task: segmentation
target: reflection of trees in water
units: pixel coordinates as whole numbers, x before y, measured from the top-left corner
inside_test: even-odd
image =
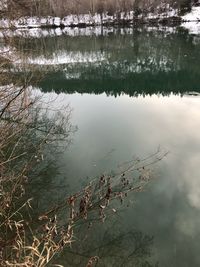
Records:
[[[63,35],[58,37],[45,37],[40,39],[14,38],[12,44],[18,51],[22,51],[25,59],[30,59],[35,62],[34,66],[33,77],[35,71],[43,69],[43,65],[37,65],[37,61],[42,58],[48,62],[54,60],[62,55],[68,57],[69,64],[64,64],[48,65],[46,78],[40,83],[40,87],[45,91],[52,91],[72,93],[76,92],[83,93],[93,93],[98,94],[104,92],[109,95],[118,95],[125,93],[131,96],[141,94],[151,94],[155,93],[168,94],[173,90],[176,93],[184,93],[190,90],[199,90],[196,85],[200,83],[199,64],[200,53],[199,44],[193,42],[194,37],[180,30],[174,33],[168,34],[166,32],[157,30],[149,32],[146,30],[141,31],[136,30],[131,34],[113,34],[106,36],[79,36],[71,37]],[[86,61],[89,59],[88,55],[92,55],[92,62]],[[70,65],[70,57],[74,62]]]
[[[84,186],[79,191],[67,198],[66,195],[73,193],[65,191],[68,188],[61,188],[55,187],[55,194],[59,192],[59,198],[64,193],[65,197],[56,203],[49,211],[45,212],[43,217],[50,217],[52,213],[56,212],[59,223],[57,230],[64,229],[71,220],[73,224],[73,242],[71,248],[66,249],[59,257],[55,259],[56,264],[60,261],[65,266],[85,266],[88,260],[94,255],[100,257],[99,266],[108,266],[109,263],[112,266],[132,266],[133,262],[137,266],[152,266],[147,264],[151,254],[151,248],[153,238],[135,231],[127,230],[123,223],[126,218],[123,207],[130,205],[133,192],[141,192],[143,188],[148,182],[151,176],[148,167],[149,166],[159,161],[163,158],[162,152],[158,150],[156,153],[141,160],[137,159],[133,161],[132,160],[121,165],[119,172],[109,174],[105,174],[98,178],[92,180]],[[45,195],[39,208],[46,209],[46,200],[51,207],[50,201],[55,201],[55,195],[49,196],[49,189],[55,185],[44,184],[41,191]],[[44,173],[48,175],[50,182],[59,178],[54,176],[57,171],[53,166],[53,172],[49,174],[48,165],[45,165],[40,175]],[[36,188],[39,186],[36,180]],[[113,220],[114,215],[117,220]]]
[[[123,77],[115,78],[107,76],[98,79],[94,79],[97,77],[91,77],[87,79],[70,79],[66,80],[63,73],[59,72],[48,74],[46,77],[39,85],[43,92],[48,92],[55,91],[60,94],[61,92],[71,94],[76,92],[81,93],[99,94],[106,93],[107,95],[118,96],[125,93],[130,96],[147,95],[159,94],[162,95],[169,95],[173,92],[175,94],[186,94],[190,91],[195,91],[199,92],[200,75],[196,75],[198,74],[189,69],[185,69],[177,72],[159,72],[153,75],[151,72],[135,73],[131,73]]]
[[[95,229],[87,230],[88,225],[83,229],[78,232],[83,234],[78,236],[78,239],[82,240],[82,242],[72,244],[72,249],[66,249],[61,258],[59,262],[65,266],[85,266],[85,265],[91,257],[96,255],[99,257],[99,261],[95,266],[103,267],[106,266],[112,266],[121,267],[125,266],[148,267],[159,266],[152,262],[153,244],[154,237],[146,235],[139,231],[135,230],[130,230],[123,229],[123,223],[124,217],[117,220],[115,219],[110,220],[103,225],[97,225],[93,227]]]
[[[19,51],[21,51],[28,57],[34,58],[44,56],[45,58],[49,58],[53,56],[66,51],[71,52],[79,52],[83,54],[86,52],[95,52],[104,51],[107,56],[107,60],[111,63],[116,61],[121,62],[128,59],[128,62],[133,62],[137,63],[139,60],[145,64],[146,59],[151,58],[157,63],[162,62],[163,59],[168,61],[168,64],[171,63],[175,70],[183,66],[186,60],[185,55],[189,56],[188,52],[190,52],[193,48],[193,56],[195,52],[199,57],[199,50],[198,48],[199,44],[194,45],[193,42],[194,37],[181,30],[172,33],[156,30],[149,31],[144,29],[142,30],[134,30],[132,34],[120,34],[120,28],[118,32],[104,36],[97,36],[93,35],[89,36],[76,36],[72,37],[63,35],[55,37],[31,38],[13,38],[12,45]]]
[[[45,191],[49,189],[49,182],[54,180],[58,170],[56,165],[51,165],[52,161],[51,154],[55,157],[55,153],[54,149],[57,150],[60,141],[67,141],[73,130],[70,121],[70,110],[65,117],[62,113],[56,112],[55,115],[43,101],[40,103],[41,99],[36,97],[32,103],[31,95],[26,94],[26,89],[32,77],[30,72],[30,79],[27,80],[26,86],[21,89],[17,95],[17,103],[15,98],[16,90],[16,86],[12,87],[12,101],[14,112],[8,116],[6,112],[3,112],[0,117],[4,119],[1,128],[5,125],[14,129],[20,129],[23,124],[24,130],[17,136],[14,143],[11,137],[11,142],[7,144],[8,150],[4,147],[5,155],[9,161],[14,156],[24,151],[23,158],[14,158],[13,165],[9,164],[9,170],[15,171],[18,167],[22,177],[25,180],[24,174],[29,175],[29,180],[32,173],[33,183],[30,183],[29,188],[34,187],[34,190],[30,190],[28,194],[24,196],[24,187],[21,188],[21,183],[18,185],[20,189],[19,195],[25,197],[26,199],[30,196],[36,196],[40,200],[42,192],[36,192],[40,186],[45,188]],[[100,266],[107,266],[108,262],[116,266],[131,265],[134,261],[134,264],[149,264],[146,258],[150,256],[149,247],[153,239],[142,235],[141,233],[121,231],[119,227],[109,227],[103,235],[103,228],[100,232],[96,227],[92,228],[91,233],[87,232],[89,226],[84,223],[83,226],[74,224],[80,234],[79,241],[84,241],[74,245],[75,253],[80,255],[97,253],[100,257]],[[141,187],[129,188],[130,184],[123,185],[124,181],[128,182],[127,177],[122,179],[121,176],[125,177],[125,170],[122,176],[121,172],[117,175],[120,182],[119,187],[112,195],[115,200],[114,193],[121,193],[115,197],[122,195],[122,190],[132,191],[141,190]],[[26,228],[29,223],[25,224],[30,220],[25,216],[16,214],[16,216],[12,216],[13,224],[22,216],[24,224],[19,226]],[[28,161],[30,156],[34,163],[30,164],[31,172],[28,168],[25,172],[21,171]],[[103,196],[108,202],[108,197],[106,192],[108,184],[104,183]],[[49,220],[46,225],[47,235],[49,225],[54,223],[52,218],[46,218]],[[8,98],[3,95],[4,100],[8,101],[10,109],[10,92],[8,92]],[[11,197],[10,204],[15,211],[16,203],[12,201],[13,194]],[[139,175],[138,179],[140,184],[144,183],[145,178]],[[7,239],[7,236],[4,236],[4,231],[2,231],[1,240]],[[7,161],[5,157],[4,162],[5,170],[7,170]],[[143,172],[146,168],[140,166],[138,171]],[[11,234],[15,236],[15,231],[20,230],[16,227]],[[14,255],[13,258],[6,258],[11,262],[16,259]],[[19,78],[18,85],[24,84]],[[101,204],[102,199],[99,199],[96,204]],[[6,249],[12,251],[12,245]],[[81,212],[77,215],[79,220],[81,216]],[[36,223],[31,230],[35,231]],[[26,246],[26,240],[24,239],[23,246]],[[87,239],[87,234],[91,236],[91,239]],[[27,234],[28,237],[31,241],[31,235]],[[45,241],[42,235],[41,242]],[[57,186],[55,193],[59,192]],[[83,261],[81,256],[79,264]],[[85,188],[83,191],[83,198],[85,193]],[[44,210],[45,202],[42,202]],[[84,257],[87,263],[88,258]],[[116,189],[113,184],[112,189]],[[78,256],[75,261],[79,261]],[[13,184],[8,185],[12,188]],[[7,111],[7,102],[5,104]],[[58,238],[52,235],[54,239]],[[36,166],[41,163],[40,167]],[[45,194],[45,201],[50,201],[46,199]],[[66,198],[64,202],[66,206]],[[5,219],[7,215],[5,211]],[[20,117],[23,113],[23,118]],[[43,180],[44,176],[47,179]],[[72,223],[66,222],[70,225]],[[101,226],[97,224],[98,228]],[[16,238],[16,245],[18,241]],[[34,183],[37,184],[36,188]],[[120,187],[123,186],[123,190]],[[70,263],[75,265],[76,263]]]
[[[48,160],[48,153],[55,153],[58,149],[60,144],[66,145],[70,142],[74,129],[70,121],[71,115],[71,110],[69,106],[63,108],[65,110],[51,110],[48,99],[44,100],[40,94],[29,85],[32,77],[31,71],[26,73],[18,79],[13,79],[12,73],[9,69],[6,76],[4,72],[7,66],[7,59],[4,58],[5,54],[1,52],[0,70],[1,68],[0,78],[2,86],[0,88],[0,266],[46,266],[45,262],[49,262],[49,255],[52,254],[52,244],[44,241],[44,237],[45,231],[39,233],[40,229],[34,230],[38,225],[33,222],[29,212],[31,209],[30,203],[34,194],[30,193],[26,194],[27,182],[31,180],[31,175],[37,166],[44,165]],[[46,254],[46,259],[42,259],[44,254]],[[48,245],[49,252],[45,251]],[[37,245],[33,242],[37,239]],[[34,253],[38,248],[38,252]]]
[[[126,220],[124,206],[129,206],[131,202],[131,197],[123,200],[124,205],[117,201],[115,204],[108,207],[112,213],[107,213],[107,217],[104,223],[99,220],[98,215],[92,216],[88,215],[88,219],[79,219],[73,223],[74,235],[72,245],[64,250],[64,251],[55,258],[55,264],[63,264],[63,266],[85,266],[90,258],[97,255],[99,259],[97,266],[114,266],[118,267],[127,266],[137,266],[151,267],[156,266],[151,261],[153,242],[153,237],[144,234],[136,230],[128,229],[123,224],[124,220]],[[36,211],[33,218],[50,207],[51,208],[62,199],[64,199],[65,206],[64,210],[59,213],[57,209],[58,218],[60,218],[63,225],[65,225],[69,219],[68,208],[66,204],[66,195],[70,195],[70,190],[67,184],[65,187],[66,182],[62,181],[59,174],[58,157],[55,162],[55,153],[52,157],[48,154],[47,160],[36,172],[28,188],[29,193],[36,201],[39,200],[39,203],[34,202],[32,206]],[[128,170],[132,161],[121,164],[124,170]],[[147,158],[146,165],[154,163],[152,156]],[[137,163],[141,164],[145,166],[142,161]],[[56,183],[58,179],[60,186]],[[143,180],[140,175],[139,179]],[[157,156],[160,154],[154,153]],[[97,178],[97,185],[99,184]],[[113,188],[113,192],[115,192],[114,187]],[[128,174],[126,172],[126,178]]]
[[[39,163],[31,170],[29,183],[27,186],[27,194],[34,198],[36,200],[33,204],[37,209],[37,213],[43,211],[53,205],[59,200],[66,195],[68,191],[68,187],[64,181],[65,177],[60,176],[60,168],[63,167],[59,164],[59,160],[64,150],[68,149],[72,141],[73,135],[77,130],[77,127],[71,124],[71,109],[68,105],[62,110],[51,110],[50,107],[46,110],[47,114],[43,114],[42,118],[36,123],[37,127],[41,127],[42,124],[47,129],[58,126],[57,131],[52,140],[46,142],[45,146],[42,152],[42,159],[43,160],[39,159]],[[66,139],[62,139],[62,134],[65,134]],[[63,117],[63,123],[61,121]],[[59,125],[56,123],[59,122]]]

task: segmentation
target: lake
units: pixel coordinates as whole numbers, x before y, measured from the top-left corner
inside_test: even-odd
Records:
[[[152,167],[152,180],[144,192],[129,197],[131,205],[116,207],[117,212],[103,224],[99,223],[87,233],[87,237],[77,237],[77,241],[82,240],[81,245],[73,245],[54,261],[67,266],[86,266],[89,256],[99,256],[100,260],[96,266],[146,266],[177,267],[200,266],[199,244],[200,240],[200,133],[200,36],[190,34],[182,28],[147,28],[137,29],[115,29],[111,28],[58,30],[43,31],[31,30],[27,32],[13,34],[12,50],[14,55],[22,54],[33,70],[33,77],[38,71],[46,73],[36,86],[44,95],[44,99],[53,99],[50,107],[59,109],[69,104],[72,109],[71,123],[78,127],[72,138],[72,142],[60,156],[54,159],[56,165],[42,174],[33,191],[40,206],[50,202],[54,202],[75,191],[95,177],[117,169],[119,165],[136,157],[143,158],[152,154],[160,147],[163,151],[169,151],[168,155],[159,163]],[[15,69],[20,69],[20,61],[16,55]]]

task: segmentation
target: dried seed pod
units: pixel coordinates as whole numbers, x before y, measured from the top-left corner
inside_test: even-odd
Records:
[[[38,217],[38,220],[42,221],[43,220],[48,220],[49,219],[47,215],[42,215]]]
[[[91,257],[88,262],[86,266],[87,267],[92,267],[94,263],[96,263],[99,261],[99,257],[95,256],[96,257]]]
[[[74,206],[75,204],[75,197],[74,196],[70,196],[68,199],[68,201],[69,205]]]

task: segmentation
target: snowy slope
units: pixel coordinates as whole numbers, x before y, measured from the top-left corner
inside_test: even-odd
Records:
[[[200,6],[193,6],[191,12],[190,12],[186,14],[182,17],[183,23],[180,25],[184,28],[187,29],[190,34],[194,34],[196,35],[200,34]]]
[[[179,21],[180,19],[185,23],[181,25],[188,29],[192,33],[199,33],[200,25],[196,22],[200,22],[200,6],[193,6],[191,12],[188,13],[181,17],[178,16],[178,11],[170,8],[168,12],[159,13],[159,9],[153,13],[149,13],[144,17],[141,15],[137,17],[134,17],[134,11],[125,12],[121,12],[120,14],[109,15],[107,11],[100,15],[96,13],[94,15],[90,14],[70,15],[63,17],[65,18],[53,17],[50,16],[46,17],[23,17],[11,21],[5,18],[0,20],[0,28],[3,29],[15,28],[18,29],[31,29],[34,36],[34,29],[47,27],[51,29],[55,27],[58,29],[57,33],[62,33],[59,29],[61,27],[76,27],[81,29],[81,27],[88,27],[92,26],[99,27],[111,25],[124,24],[131,26],[135,19],[146,23],[154,21],[158,23],[163,21],[165,19],[172,19]],[[189,24],[184,22],[191,22]]]
[[[200,21],[200,6],[195,6],[194,8],[193,6],[191,12],[186,14],[187,15],[182,16],[182,20],[187,22],[188,21],[192,22],[193,21]]]

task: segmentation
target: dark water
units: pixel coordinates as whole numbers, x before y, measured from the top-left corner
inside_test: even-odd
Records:
[[[200,266],[199,244],[200,240],[200,173],[199,169],[200,157],[200,98],[198,94],[200,90],[200,36],[190,35],[184,30],[180,29],[145,29],[122,33],[118,32],[104,35],[74,36],[60,35],[62,36],[30,39],[26,38],[15,38],[14,46],[18,49],[23,49],[25,57],[35,67],[35,71],[46,69],[47,75],[39,84],[39,89],[45,93],[44,97],[48,99],[56,97],[52,107],[60,108],[68,102],[73,109],[72,122],[78,129],[73,138],[73,142],[55,164],[49,172],[44,173],[44,181],[36,185],[38,202],[43,203],[57,200],[71,190],[74,191],[87,181],[102,173],[116,169],[119,164],[131,159],[135,156],[143,157],[155,152],[158,146],[170,152],[162,162],[153,167],[153,179],[146,191],[133,196],[131,207],[120,207],[118,214],[107,220],[105,224],[98,224],[88,232],[88,239],[83,239],[84,233],[76,238],[82,240],[82,245],[72,245],[72,249],[59,256],[56,262],[68,266],[85,266],[88,258],[92,256],[100,256],[99,266],[146,266],[177,267]]]

